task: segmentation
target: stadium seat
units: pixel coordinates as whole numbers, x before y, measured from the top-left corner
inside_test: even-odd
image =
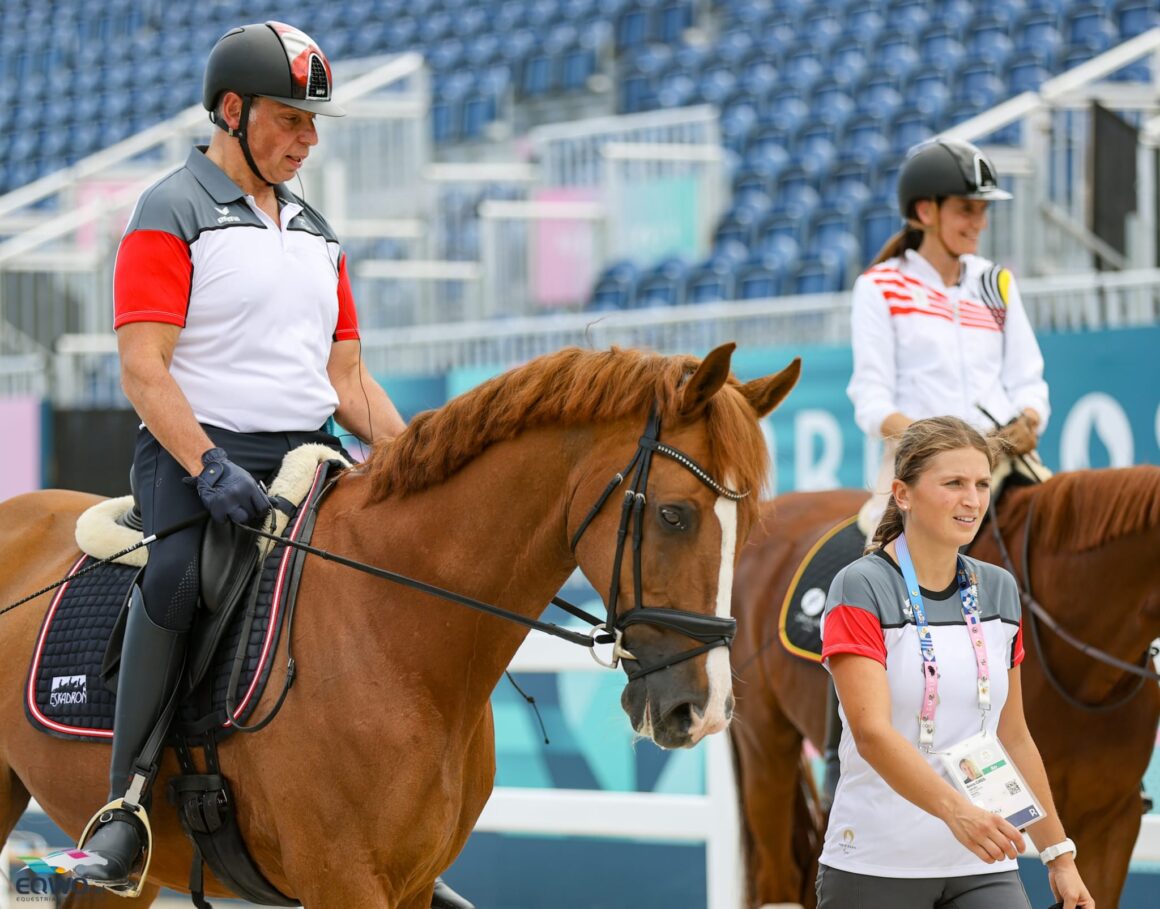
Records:
[[[865,39],[854,37],[844,37],[830,47],[826,66],[833,80],[838,84],[855,90],[867,71],[867,51]]]
[[[691,270],[687,276],[683,293],[685,302],[690,304],[715,302],[731,299],[733,295],[733,271],[736,263],[729,257],[714,255],[703,264]]]
[[[912,45],[909,38],[887,31],[874,49],[871,67],[875,72],[892,76],[903,82],[920,66],[920,59],[918,53]]]
[[[893,118],[890,125],[890,138],[892,150],[897,153],[904,153],[915,145],[930,138],[934,132],[925,116],[916,112],[908,112],[904,110]]]
[[[1050,67],[1055,66],[1062,46],[1062,38],[1056,26],[1056,18],[1053,14],[1045,12],[1032,12],[1020,18],[1016,27],[1014,41],[1017,52],[1033,53]]]
[[[888,3],[885,15],[891,29],[897,34],[907,36],[917,36],[929,25],[931,17],[930,12],[930,5],[924,0],[892,0]]]
[[[687,106],[697,101],[697,83],[687,72],[676,70],[668,73],[662,78],[656,93],[657,105],[662,108],[671,108]]]
[[[1002,66],[1014,57],[1014,44],[1008,32],[1009,26],[997,19],[983,19],[975,22],[967,31],[966,45],[969,60],[981,60]]]
[[[941,1],[932,5],[932,22],[946,26],[954,32],[961,35],[963,31],[975,18],[977,14],[974,4],[965,0],[939,0]]]
[[[883,15],[881,3],[876,0],[864,0],[860,2],[856,0],[845,8],[843,15],[843,34],[863,43],[864,47],[873,42],[886,27],[886,21]]]
[[[1126,40],[1151,29],[1160,26],[1160,13],[1154,0],[1122,0],[1114,6],[1114,15],[1115,23],[1122,38]]]
[[[960,32],[947,25],[937,25],[923,32],[919,39],[918,46],[921,60],[925,66],[937,65],[941,69],[952,68],[960,64],[967,54],[959,39]]]
[[[585,308],[589,310],[604,310],[625,309],[629,306],[639,273],[637,266],[630,262],[616,262],[606,268],[595,284]]]
[[[895,203],[875,205],[867,208],[860,217],[861,227],[859,236],[861,248],[865,251],[867,261],[871,260],[892,236],[901,228],[903,223]]]
[[[662,43],[671,44],[679,40],[685,31],[693,26],[693,0],[671,0],[662,5],[656,18],[656,36]]]
[[[735,297],[742,300],[763,299],[783,295],[786,277],[785,271],[759,263],[743,266],[737,270],[735,282]]]
[[[1025,12],[1024,0],[974,0],[975,12],[977,17],[981,19],[993,19],[1003,23],[1007,27],[1013,26],[1018,17]]]
[[[791,279],[791,292],[795,294],[809,294],[837,292],[843,289],[843,276],[838,255],[823,251],[808,255],[802,260]]]
[[[1036,61],[1026,61],[1024,62],[1015,62],[1008,67],[1005,74],[1008,90],[1013,96],[1028,91],[1038,91],[1041,84],[1052,76],[1050,72]]]
[[[622,51],[643,46],[654,32],[652,21],[658,5],[658,0],[642,0],[624,9],[615,23],[616,49]]]
[[[661,261],[651,270],[643,275],[637,284],[631,304],[631,308],[642,308],[658,306],[674,306],[682,303],[682,291],[686,281],[689,269],[686,263],[679,258],[671,257]]]
[[[1008,90],[993,64],[981,61],[966,65],[959,70],[955,78],[954,99],[957,105],[967,104],[977,107],[991,107],[1007,96]]]

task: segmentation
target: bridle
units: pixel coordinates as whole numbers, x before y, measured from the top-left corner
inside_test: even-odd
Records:
[[[591,508],[572,537],[570,546],[574,554],[580,539],[616,489],[632,474],[632,479],[623,497],[605,621],[592,628],[593,641],[613,644],[612,658],[605,663],[593,649],[593,656],[604,665],[615,669],[620,659],[641,661],[622,645],[625,630],[632,625],[645,624],[675,631],[701,643],[697,646],[655,663],[626,672],[630,681],[683,662],[720,646],[730,647],[736,632],[736,619],[666,607],[643,605],[641,554],[647,483],[654,453],[661,454],[679,463],[705,485],[722,497],[735,501],[745,498],[749,493],[732,491],[716,480],[692,458],[680,450],[659,442],[660,417],[654,404],[635,453],[626,467],[615,475]],[[630,521],[632,526],[633,607],[617,614],[622,562]],[[557,598],[554,604],[563,605]]]
[[[1078,638],[1066,630],[1032,595],[1029,565],[1030,537],[1036,498],[1033,494],[1029,502],[1025,520],[1021,560],[1022,573],[1017,572],[998,525],[997,512],[991,511],[992,532],[1005,567],[1019,580],[1020,598],[1026,612],[1031,635],[1039,655],[1041,668],[1051,687],[1071,706],[1086,712],[1097,713],[1111,712],[1133,699],[1147,681],[1160,681],[1160,674],[1148,668],[1154,655],[1152,648],[1147,648],[1139,663],[1134,664],[1120,659]],[[1093,704],[1080,700],[1065,689],[1056,674],[1051,668],[1041,642],[1040,621],[1069,645],[1089,657],[1139,678],[1125,695],[1107,704]]]

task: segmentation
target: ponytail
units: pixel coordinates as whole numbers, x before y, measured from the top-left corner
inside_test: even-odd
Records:
[[[906,250],[919,248],[923,238],[923,231],[908,224],[887,240],[869,267],[875,266],[889,259],[901,256]]]
[[[865,555],[877,549],[882,549],[890,542],[902,535],[905,527],[902,513],[897,504],[892,494],[887,503],[883,516],[874,532],[870,542],[864,550]]]

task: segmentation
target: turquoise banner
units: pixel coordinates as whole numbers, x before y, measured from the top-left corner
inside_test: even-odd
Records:
[[[619,246],[616,251],[617,257],[633,261],[654,262],[669,256],[679,256],[693,260],[703,251],[698,246],[697,227],[699,220],[699,183],[695,177],[672,177],[639,183],[625,182],[620,200],[613,200],[617,208]]]

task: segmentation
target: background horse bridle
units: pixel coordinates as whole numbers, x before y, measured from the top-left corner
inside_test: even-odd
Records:
[[[1101,713],[1115,710],[1134,698],[1148,680],[1160,681],[1160,674],[1148,668],[1155,653],[1151,647],[1147,648],[1139,663],[1134,664],[1120,659],[1072,635],[1036,600],[1032,593],[1029,560],[1031,530],[1036,498],[1034,493],[1030,498],[1024,525],[1024,532],[1021,556],[1021,574],[1016,570],[998,525],[997,513],[993,511],[991,515],[992,532],[1005,567],[1019,580],[1021,602],[1027,611],[1028,624],[1040,658],[1040,664],[1045,677],[1054,690],[1070,705],[1086,712]],[[1051,668],[1041,643],[1039,625],[1040,621],[1069,645],[1089,657],[1139,677],[1137,681],[1124,696],[1105,704],[1091,704],[1079,699],[1067,691]]]

